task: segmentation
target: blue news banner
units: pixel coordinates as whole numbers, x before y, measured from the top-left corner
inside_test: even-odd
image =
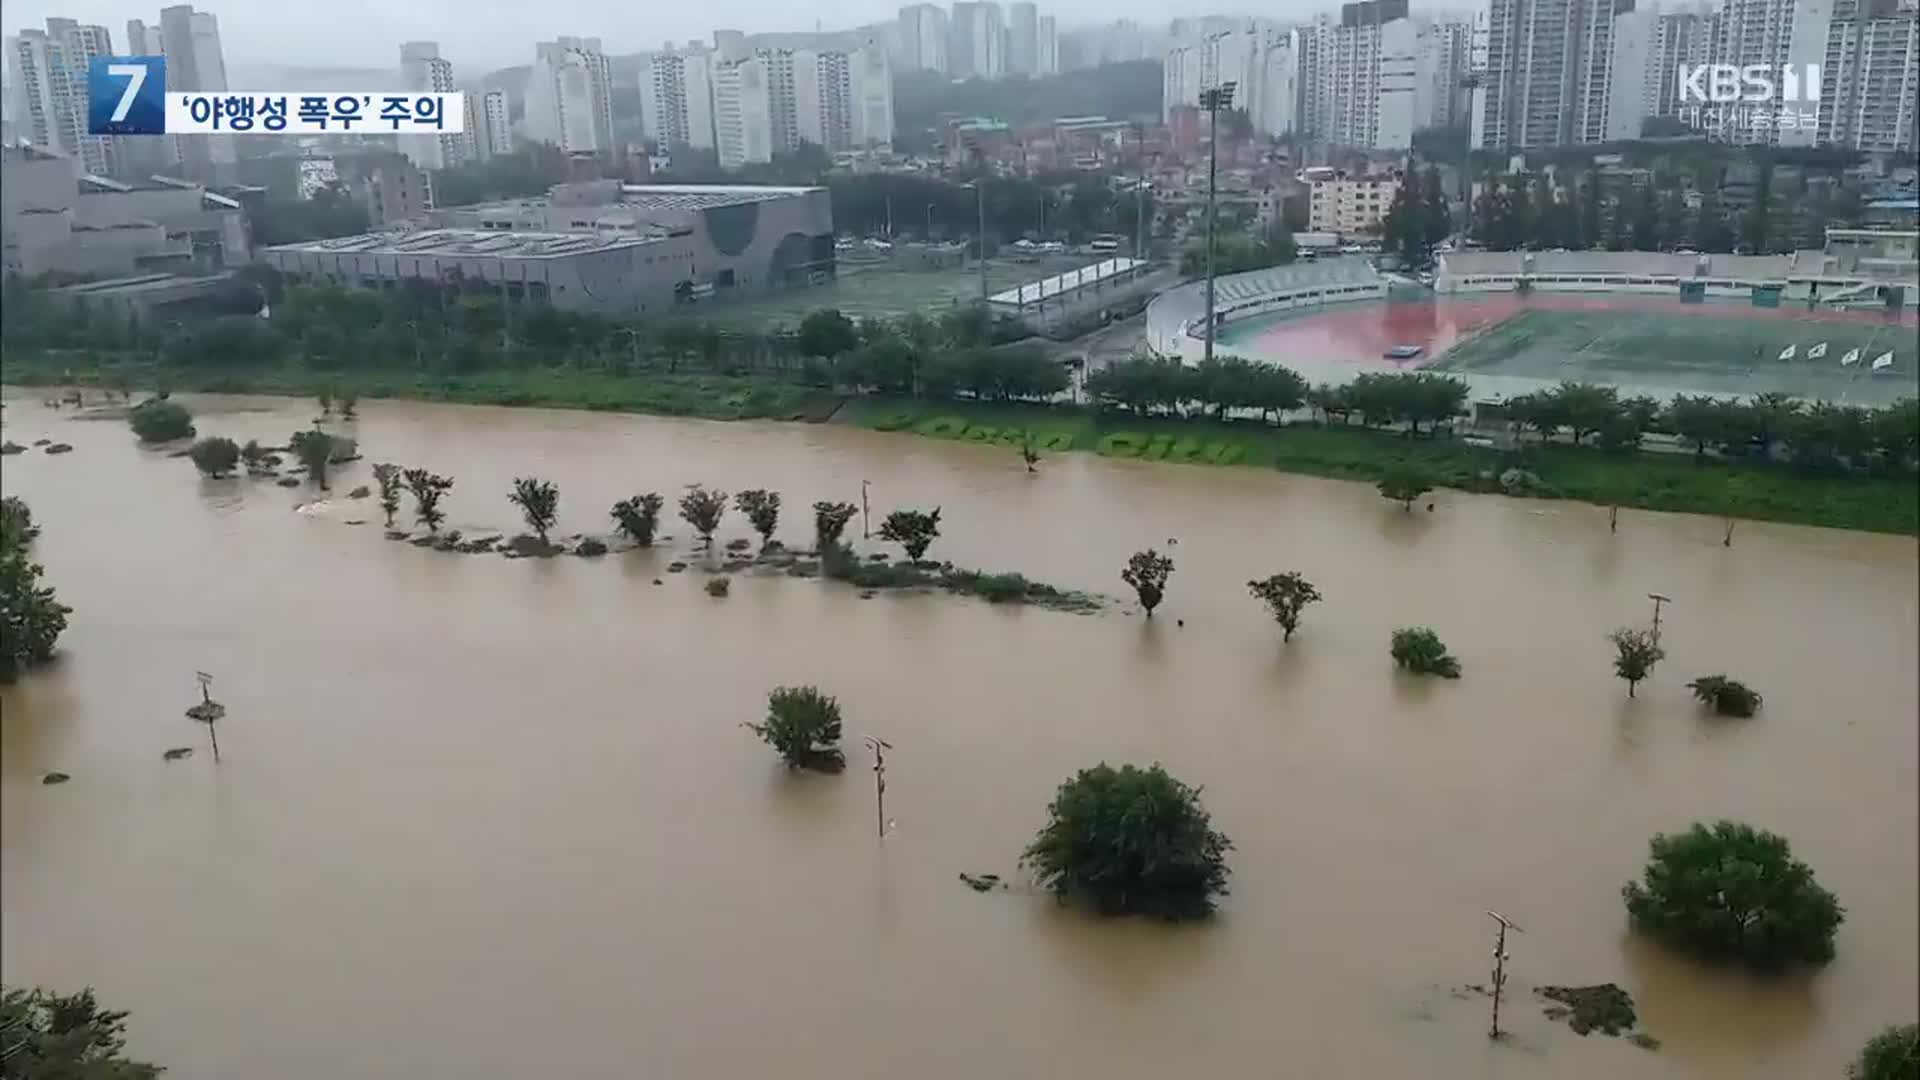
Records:
[[[464,132],[464,100],[459,93],[371,93],[355,91],[251,92],[167,92],[165,56],[127,57],[95,57],[90,61],[88,80],[88,132],[94,135],[135,135],[236,133],[304,135],[325,134],[456,134]]]

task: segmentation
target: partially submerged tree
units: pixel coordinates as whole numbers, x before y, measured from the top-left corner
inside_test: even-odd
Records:
[[[40,583],[42,566],[32,561],[26,547],[38,533],[25,502],[9,498],[0,518],[0,682],[11,682],[28,669],[51,660],[71,609],[59,603],[53,589]]]
[[[1413,502],[1433,489],[1432,479],[1424,468],[1411,464],[1401,464],[1391,468],[1378,482],[1378,490],[1383,497],[1403,503],[1403,511],[1410,512]]]
[[[1166,584],[1175,567],[1172,559],[1150,548],[1132,555],[1122,573],[1123,581],[1135,590],[1139,602],[1149,618],[1164,597]]]
[[[191,416],[184,407],[157,397],[143,402],[129,410],[128,419],[132,430],[143,443],[158,443],[193,437],[195,431]]]
[[[1259,580],[1248,581],[1250,594],[1264,602],[1283,630],[1283,642],[1290,641],[1291,635],[1297,628],[1304,606],[1322,600],[1316,588],[1298,572],[1287,571]]]
[[[403,481],[402,471],[395,465],[387,463],[376,463],[372,470],[378,490],[378,503],[384,514],[386,527],[391,529],[400,506]]]
[[[200,472],[211,478],[222,478],[234,469],[240,461],[240,448],[230,439],[223,437],[209,437],[197,441],[191,448],[189,456]]]
[[[1107,915],[1141,914],[1166,919],[1198,918],[1211,914],[1219,897],[1227,894],[1225,853],[1233,847],[1227,837],[1212,828],[1209,815],[1200,802],[1200,790],[1180,782],[1157,764],[1146,770],[1130,765],[1116,769],[1104,763],[1081,772],[1060,786],[1048,810],[1048,820],[1020,860],[1058,899],[1083,901]]]
[[[657,529],[659,514],[665,501],[659,494],[650,492],[623,499],[614,504],[610,513],[618,531],[627,536],[635,545],[643,547],[651,546]]]
[[[849,522],[858,512],[858,508],[847,502],[820,501],[813,504],[815,529],[816,548],[823,553],[835,547]]]
[[[879,538],[902,546],[911,561],[918,562],[932,542],[938,537],[941,509],[937,507],[930,513],[916,510],[896,510],[886,516],[879,531]]]
[[[239,450],[240,459],[249,473],[252,474],[266,470],[269,466],[272,455],[254,439],[249,439]]]
[[[1820,886],[1807,865],[1793,858],[1786,839],[1751,826],[1723,820],[1710,827],[1696,822],[1686,833],[1657,835],[1650,841],[1650,856],[1642,882],[1629,882],[1622,890],[1631,923],[1640,932],[1709,960],[1738,962],[1760,970],[1826,963],[1834,956],[1833,937],[1845,914],[1834,895]]]
[[[308,472],[309,477],[323,490],[328,489],[327,472],[329,463],[333,458],[335,449],[332,437],[320,429],[307,429],[295,433],[289,440],[289,447]]]
[[[778,751],[790,769],[806,768],[821,771],[839,771],[844,765],[844,756],[839,744],[842,732],[842,718],[836,699],[823,694],[814,686],[776,688],[768,696],[768,715],[763,723],[744,725]]]
[[[706,548],[711,549],[713,536],[726,510],[728,494],[723,491],[710,491],[697,483],[690,486],[679,502],[681,518],[696,530]]]
[[[1456,658],[1449,653],[1435,632],[1425,627],[1400,628],[1392,634],[1390,654],[1400,668],[1419,674],[1429,674],[1447,678],[1459,678],[1460,666]]]
[[[339,404],[339,416],[345,420],[352,420],[357,419],[357,394],[352,391],[346,391],[341,394]]]
[[[29,506],[24,500],[16,496],[6,496],[0,499],[0,553],[28,544],[39,535],[39,527],[34,524]]]
[[[1609,634],[1608,639],[1615,647],[1616,653],[1613,664],[1616,675],[1629,683],[1629,697],[1634,697],[1637,683],[1647,678],[1655,666],[1666,655],[1657,637],[1649,630],[1630,628],[1620,628]]]
[[[436,534],[440,525],[445,519],[445,513],[440,507],[441,501],[454,484],[453,479],[435,474],[423,468],[412,468],[403,473],[406,486],[415,499],[415,515],[417,520],[426,525],[430,533]]]
[[[510,503],[519,508],[526,523],[543,545],[547,542],[548,532],[556,522],[559,494],[557,486],[551,482],[535,478],[517,478],[508,497]]]
[[[1025,433],[1020,448],[1020,454],[1028,473],[1037,473],[1036,467],[1040,457],[1031,433]]]
[[[1920,1025],[1910,1024],[1887,1027],[1867,1042],[1857,1059],[1848,1067],[1847,1080],[1920,1080]]]
[[[155,1080],[164,1071],[161,1067],[128,1059],[125,1054],[125,1012],[101,1009],[90,988],[73,995],[58,995],[42,989],[0,988],[0,1076],[25,1080]]]
[[[761,536],[763,548],[769,544],[777,528],[782,498],[778,492],[761,489],[751,489],[737,493],[734,502],[735,507],[747,517],[752,528]]]
[[[1699,703],[1711,707],[1717,715],[1745,718],[1753,716],[1763,704],[1762,695],[1736,680],[1722,674],[1701,676],[1687,683]]]

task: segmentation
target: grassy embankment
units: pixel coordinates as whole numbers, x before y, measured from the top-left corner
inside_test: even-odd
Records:
[[[1410,438],[1356,427],[1293,425],[1283,430],[1247,422],[1151,419],[1099,414],[1086,408],[858,399],[760,378],[647,373],[626,376],[543,368],[446,376],[388,372],[324,373],[294,366],[245,372],[128,366],[88,366],[72,355],[33,357],[7,356],[3,368],[5,381],[25,385],[99,382],[116,376],[135,386],[153,386],[161,376],[175,390],[308,396],[350,388],[364,398],[387,397],[478,404],[565,407],[716,419],[836,420],[879,430],[987,442],[1016,447],[1029,432],[1043,454],[1077,449],[1107,456],[1200,464],[1257,466],[1370,483],[1398,464],[1413,461],[1429,469],[1441,486],[1473,491],[1499,490],[1492,477],[1516,465],[1539,477],[1539,495],[1630,507],[1910,535],[1920,534],[1920,483],[1909,475],[1861,475],[1806,471],[1768,464],[1697,461],[1690,456],[1652,453],[1616,455],[1564,446],[1533,447],[1516,456],[1445,439]]]

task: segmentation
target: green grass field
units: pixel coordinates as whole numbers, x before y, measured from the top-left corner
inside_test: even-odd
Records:
[[[1920,393],[1920,365],[1916,364],[1916,328],[1913,322],[1795,318],[1787,309],[1756,309],[1744,304],[1711,303],[1688,308],[1675,304],[1655,308],[1626,302],[1614,308],[1579,310],[1530,306],[1447,351],[1435,367],[1482,376],[1515,376],[1546,380],[1573,379],[1618,385],[1626,392],[1666,397],[1676,393],[1750,394],[1780,392],[1807,399],[1876,406]],[[1869,362],[1890,350],[1895,355],[1892,370],[1872,373]],[[1855,347],[1862,351],[1857,364],[1842,367],[1841,357]],[[1797,349],[1794,360],[1779,360],[1779,353],[1790,344]],[[1824,341],[1825,356],[1809,359],[1808,352]]]
[[[697,309],[700,315],[724,326],[765,330],[780,325],[796,328],[807,313],[824,308],[834,308],[855,319],[871,317],[895,318],[914,312],[933,317],[950,308],[977,300],[980,288],[977,266],[971,264],[963,268],[935,270],[903,270],[884,265],[864,268],[846,267],[834,282],[759,298],[719,303]],[[1032,263],[989,260],[986,285],[991,293],[1005,290],[1096,261],[1095,257],[1082,255],[1047,259]]]

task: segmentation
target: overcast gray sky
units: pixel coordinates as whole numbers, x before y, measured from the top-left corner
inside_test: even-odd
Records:
[[[610,53],[654,48],[667,39],[707,38],[713,28],[771,31],[845,28],[894,16],[899,0],[487,0],[226,0],[194,5],[219,17],[224,52],[230,68],[278,63],[397,67],[399,42],[413,39],[436,40],[460,77],[531,60],[532,42],[565,34],[601,37]],[[5,33],[42,25],[47,16],[63,16],[108,27],[117,50],[125,47],[125,24],[130,17],[154,21],[166,0],[4,0]],[[1168,0],[1040,0],[1041,12],[1055,14],[1062,25],[1103,22],[1123,17],[1162,22],[1176,12],[1198,14],[1190,5]],[[1257,14],[1283,16],[1337,8],[1339,0],[1262,0]]]

